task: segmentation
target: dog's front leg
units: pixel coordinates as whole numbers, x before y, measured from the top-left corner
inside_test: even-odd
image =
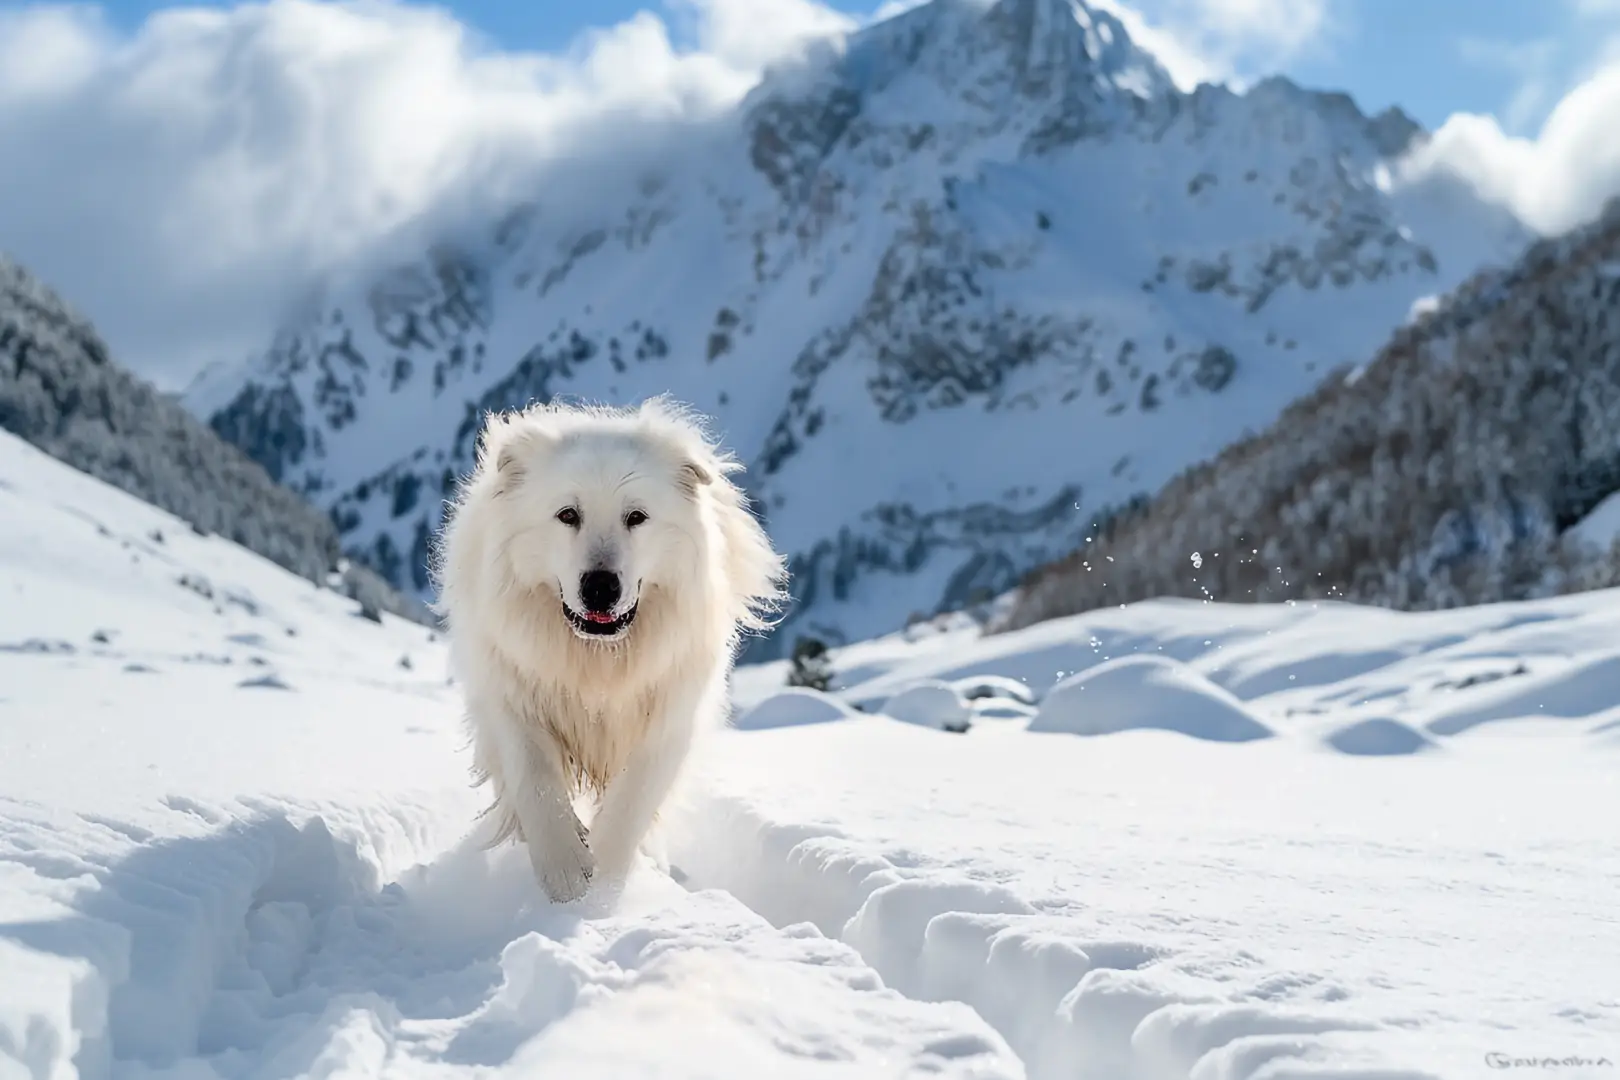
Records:
[[[590,846],[604,877],[622,880],[634,865],[636,852],[651,828],[659,810],[671,792],[688,757],[703,696],[672,704],[650,728],[645,739],[631,753],[625,767],[609,782],[590,828]]]
[[[560,903],[583,897],[595,871],[595,861],[586,841],[586,832],[573,809],[561,753],[550,733],[503,716],[501,721],[491,725],[504,796],[520,828],[535,877],[551,900]]]

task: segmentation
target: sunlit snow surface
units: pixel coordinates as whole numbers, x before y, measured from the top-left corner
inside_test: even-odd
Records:
[[[802,691],[781,699],[783,664],[742,670],[735,695],[747,728],[715,738],[669,828],[672,878],[643,867],[622,895],[551,908],[512,848],[484,855],[465,844],[477,810],[441,644],[420,626],[362,621],[346,602],[0,437],[0,1077],[256,1077],[326,1076],[1183,1078],[1497,1076],[1514,1058],[1588,1062],[1515,1067],[1509,1076],[1620,1076],[1620,605],[1612,593],[1417,617],[1343,607],[1145,604],[981,640],[962,630],[868,642],[837,654],[839,706]],[[880,712],[900,692],[903,723]]]

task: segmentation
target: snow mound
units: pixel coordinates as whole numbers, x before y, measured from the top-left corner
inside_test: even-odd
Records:
[[[732,724],[733,728],[747,731],[818,724],[848,719],[857,715],[856,711],[838,699],[820,691],[799,687],[792,687],[776,693],[741,713]]]
[[[926,680],[907,687],[883,703],[882,712],[893,719],[924,727],[954,732],[965,732],[971,725],[972,709],[961,693],[951,684],[937,680]]]
[[[1155,655],[1134,655],[1111,660],[1059,681],[1049,692],[1027,730],[1034,732],[1058,732],[1081,735],[1099,735],[1146,728],[1169,730],[1210,741],[1241,742],[1269,737],[1273,730],[1252,715],[1237,698],[1183,664]]]
[[[1342,753],[1359,756],[1395,756],[1412,754],[1435,748],[1436,744],[1419,730],[1392,718],[1376,717],[1355,722],[1341,727],[1330,733],[1324,740],[1327,745]]]

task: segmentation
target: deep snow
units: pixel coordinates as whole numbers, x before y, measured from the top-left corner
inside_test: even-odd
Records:
[[[736,683],[741,728],[715,738],[668,830],[672,876],[643,867],[623,893],[560,909],[544,903],[515,850],[480,853],[466,843],[476,808],[441,643],[413,624],[361,620],[345,602],[0,435],[0,1077],[545,1076],[1199,1078],[1493,1076],[1514,1058],[1586,1058],[1589,1064],[1523,1065],[1510,1076],[1609,1077],[1620,1068],[1620,845],[1620,616],[1613,592],[1417,617],[1334,605],[1245,608],[1177,602],[1114,609],[991,639],[930,627],[838,651],[834,695],[784,691],[785,663],[742,669]]]

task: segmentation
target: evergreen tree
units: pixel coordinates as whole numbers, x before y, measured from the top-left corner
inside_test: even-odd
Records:
[[[811,636],[800,636],[795,642],[791,656],[791,668],[787,681],[788,686],[804,687],[821,691],[829,689],[832,673],[830,654],[825,642]]]

